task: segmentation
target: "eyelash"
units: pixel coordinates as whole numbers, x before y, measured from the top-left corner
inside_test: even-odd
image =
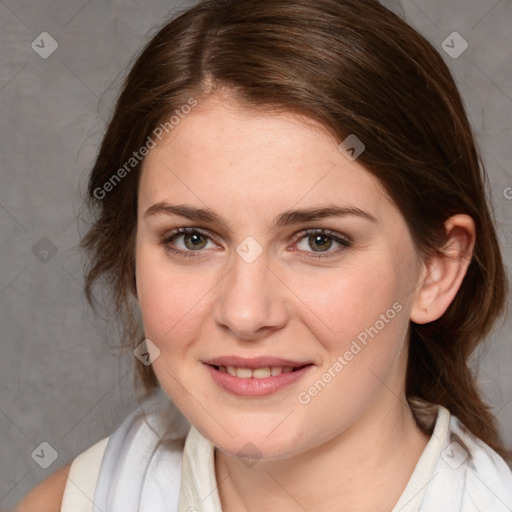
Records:
[[[310,253],[310,251],[303,251],[308,254],[304,258],[315,260],[332,257],[338,255],[342,250],[352,247],[352,241],[348,237],[327,229],[317,228],[300,231],[297,235],[296,244],[304,238],[310,235],[320,234],[325,235],[339,243],[342,247],[337,250],[333,251],[314,253]],[[214,241],[216,239],[208,232],[199,228],[189,227],[178,228],[166,233],[161,239],[160,243],[164,246],[165,250],[180,257],[187,258],[193,258],[198,257],[197,252],[200,256],[201,251],[186,251],[174,249],[169,245],[177,235],[188,234],[199,234]]]

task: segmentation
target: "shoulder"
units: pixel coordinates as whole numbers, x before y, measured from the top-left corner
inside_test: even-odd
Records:
[[[459,419],[452,416],[449,443],[448,447],[456,450],[459,460],[467,463],[466,478],[468,492],[475,494],[491,493],[501,501],[512,508],[512,470],[501,456],[483,441],[471,433]]]
[[[426,512],[442,510],[446,512],[464,511],[469,512],[487,511],[500,512],[510,512],[512,508],[512,471],[503,458],[488,445],[469,431],[469,430],[457,417],[452,415],[450,419],[450,427],[445,439],[443,448],[422,502],[422,509]]]
[[[473,464],[472,469],[484,472],[494,470],[496,475],[502,475],[508,478],[512,477],[512,471],[503,458],[487,444],[482,440],[476,436],[455,416],[451,416],[450,425],[449,442],[461,444],[464,450],[463,455],[467,460]]]
[[[60,512],[65,489],[72,462],[56,471],[33,489],[18,505],[14,512]]]
[[[127,473],[138,470],[142,457],[150,458],[155,448],[160,445],[168,456],[171,452],[181,456],[190,425],[169,400],[156,397],[141,404],[125,418],[113,433],[81,453],[68,465],[56,471],[30,492],[17,507],[14,512],[61,512],[61,510],[77,510],[77,503],[92,502],[99,481],[103,482],[102,488],[110,488],[112,482],[125,482],[129,489],[134,486],[130,478],[122,478]],[[153,463],[165,467],[168,472],[177,468],[168,468],[168,458],[162,462],[155,456]]]
[[[88,500],[93,492],[102,458],[108,439],[108,437],[96,443],[80,454],[69,464],[56,471],[40,483],[18,504],[14,512],[59,512],[69,507],[69,503],[75,504],[77,492]],[[72,485],[68,484],[71,480]]]

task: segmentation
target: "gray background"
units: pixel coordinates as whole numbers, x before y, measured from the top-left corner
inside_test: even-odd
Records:
[[[37,483],[103,437],[108,436],[135,404],[129,356],[117,350],[115,334],[91,312],[84,299],[82,284],[82,258],[77,248],[80,227],[76,218],[82,207],[80,197],[118,88],[131,59],[169,14],[192,3],[157,0],[138,2],[131,0],[70,0],[64,1],[0,0],[0,336],[0,509],[9,509]],[[460,87],[485,158],[490,180],[489,192],[494,206],[502,245],[509,272],[512,259],[512,199],[506,198],[507,187],[512,187],[512,175],[508,164],[512,161],[512,66],[510,60],[512,44],[512,6],[510,0],[460,0],[438,1],[418,0],[403,2],[406,20],[434,44],[451,68]],[[506,318],[489,339],[489,350],[480,350],[480,382],[497,415],[508,446],[512,448],[512,365],[511,320]],[[440,44],[455,30],[470,44],[467,50],[455,59],[446,54]],[[43,442],[49,442],[59,456],[47,470],[40,467],[30,455]],[[59,45],[55,52],[44,60],[30,45],[43,32],[49,32]]]

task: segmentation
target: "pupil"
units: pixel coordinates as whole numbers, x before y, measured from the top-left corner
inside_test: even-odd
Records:
[[[316,242],[320,242],[320,245],[316,245],[316,247],[324,248],[328,249],[331,245],[332,241],[329,236],[324,235],[320,234],[318,235],[312,235],[310,238],[310,242],[312,238],[313,240],[313,246],[314,248]],[[327,239],[328,241],[326,244],[325,242],[322,244],[322,240],[326,241],[324,240]],[[326,247],[321,247],[322,245],[324,246],[326,245]]]
[[[201,240],[202,235],[195,233],[191,234],[189,234],[185,236],[185,245],[187,245],[188,247],[187,241],[191,241],[192,243],[192,248],[196,248],[201,244]]]

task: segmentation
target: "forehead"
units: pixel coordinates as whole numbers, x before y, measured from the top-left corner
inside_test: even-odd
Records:
[[[316,206],[321,203],[353,204],[377,216],[382,207],[395,208],[378,179],[355,161],[350,161],[339,151],[337,141],[318,123],[290,113],[271,114],[244,108],[234,103],[212,97],[201,102],[191,112],[184,116],[144,159],[139,191],[139,201],[143,207],[159,201],[190,202],[219,211],[234,206],[250,208],[252,213],[296,205],[301,207]]]

